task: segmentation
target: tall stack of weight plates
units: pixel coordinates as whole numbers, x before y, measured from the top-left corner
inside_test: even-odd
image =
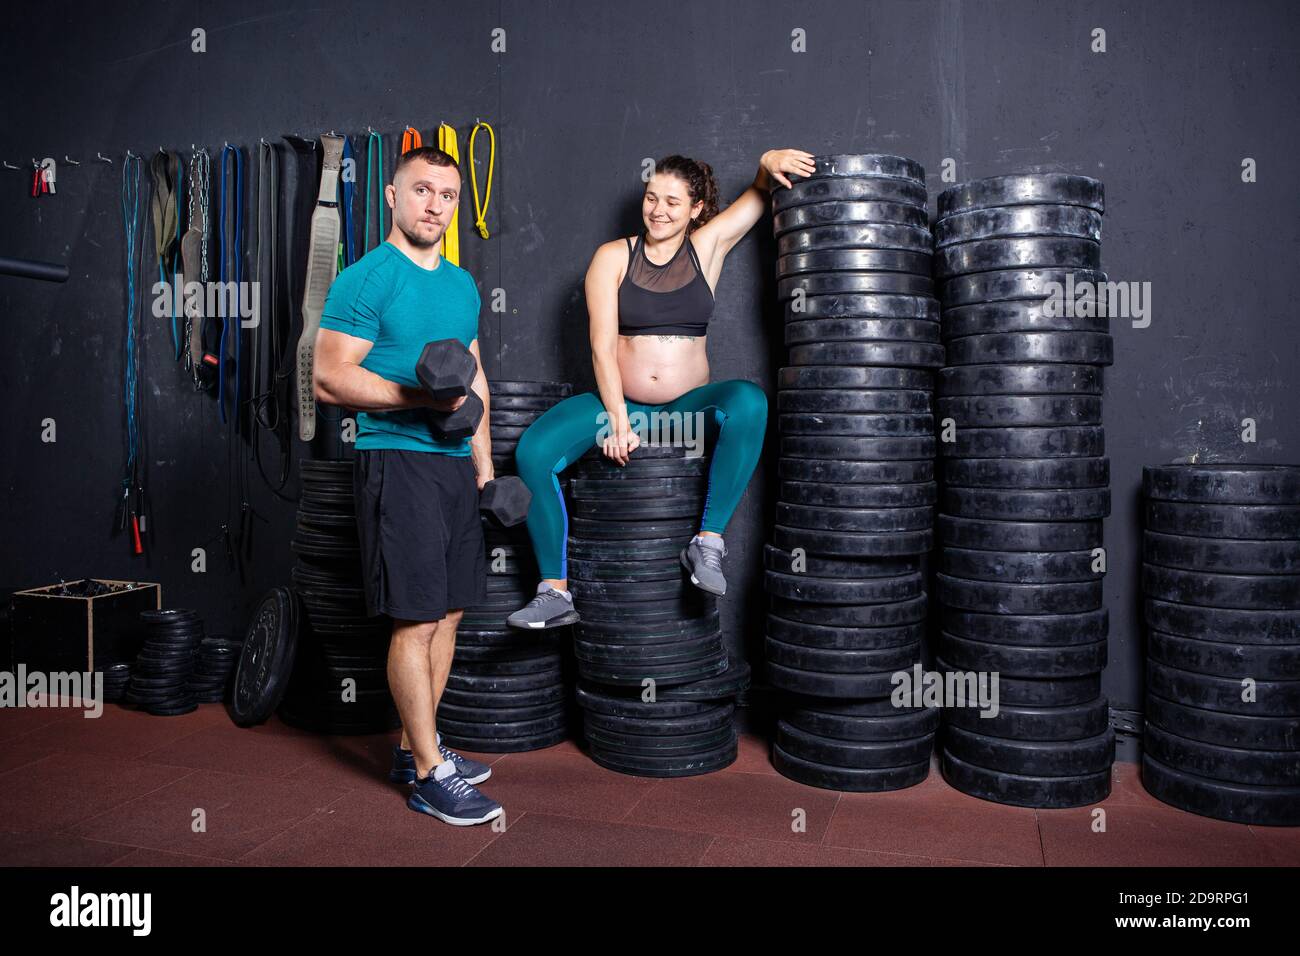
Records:
[[[933,294],[931,245],[923,167],[902,157],[875,154],[816,157],[816,173],[774,193],[774,226],[778,241],[778,291],[784,305],[788,366],[780,371],[778,399],[779,491],[773,545],[765,549],[766,587],[771,599],[765,638],[769,683],[785,691],[772,760],[781,774],[813,786],[846,791],[880,791],[912,786],[927,776],[939,714],[934,708],[893,706],[894,674],[920,663],[927,602],[921,560],[933,544],[935,439],[932,412],[933,370],[943,365],[938,303]]]
[[[301,495],[292,546],[298,558],[290,576],[305,613],[298,637],[292,676],[278,709],[282,719],[291,725],[331,734],[363,734],[385,732],[401,725],[387,682],[387,654],[391,627],[386,619],[367,615],[362,579],[353,490],[353,461],[349,460],[305,460],[300,463]]]
[[[940,372],[938,412],[942,464],[937,589],[941,612],[934,648],[939,671],[999,675],[998,715],[977,700],[946,701],[942,766],[946,779],[960,790],[995,802],[1045,808],[1075,806],[1100,800],[1109,793],[1115,740],[1099,678],[1106,661],[1107,618],[1102,596],[1102,518],[1109,513],[1109,472],[1101,422],[1102,367],[1113,362],[1107,318],[1094,316],[1096,298],[1080,291],[1106,279],[1099,270],[1103,184],[1087,177],[1052,174],[1001,176],[954,187],[940,194],[936,226],[936,274],[940,279],[947,367]],[[1048,297],[1055,283],[1072,295],[1059,309]]]
[[[684,574],[679,555],[697,530],[705,498],[709,463],[706,457],[687,455],[685,447],[643,445],[632,452],[628,465],[619,467],[595,451],[577,463],[570,484],[569,585],[582,620],[574,626],[574,652],[581,679],[577,699],[584,712],[585,737],[593,760],[609,769],[642,776],[677,777],[707,773],[729,765],[737,758],[733,697],[747,686],[749,671],[742,661],[731,662],[725,649],[716,599],[693,586]]]
[[[522,752],[554,745],[568,737],[568,718],[562,653],[568,628],[529,632],[509,627],[505,618],[533,597],[539,578],[525,525],[503,528],[483,517],[488,571],[488,594],[485,603],[467,609],[458,630],[456,651],[447,686],[439,705],[438,727],[447,745],[480,752]],[[571,394],[571,386],[562,382],[490,381],[491,406],[489,422],[495,473],[498,477],[516,474],[514,452],[520,435],[545,411]]]
[[[1147,689],[1142,777],[1146,789],[1160,800],[1193,813],[1246,824],[1300,826],[1300,466],[1227,464],[1146,467],[1143,478],[1146,507],[1143,577],[1147,631]]]

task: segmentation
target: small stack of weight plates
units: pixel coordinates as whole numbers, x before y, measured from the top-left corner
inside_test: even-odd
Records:
[[[731,662],[725,649],[716,598],[689,583],[679,556],[698,529],[707,486],[708,458],[688,455],[684,447],[646,444],[632,451],[628,465],[620,467],[595,451],[578,462],[570,482],[569,586],[582,620],[574,628],[574,651],[581,680],[579,696],[590,754],[597,763],[616,771],[643,776],[674,777],[708,773],[731,764],[737,756],[733,698],[747,686],[749,671],[742,661]]]
[[[1103,604],[1102,518],[1110,512],[1109,473],[1101,421],[1102,367],[1112,363],[1112,343],[1095,288],[1107,278],[1099,270],[1103,187],[1097,180],[1067,174],[1001,176],[950,188],[939,196],[935,238],[947,364],[940,374],[938,412],[942,471],[937,592],[942,614],[934,649],[939,670],[999,679],[998,715],[975,701],[947,701],[942,762],[945,778],[959,790],[996,802],[1045,808],[1075,806],[1102,800],[1109,792],[1115,740],[1099,678],[1107,659],[1107,616]]]
[[[779,293],[784,305],[788,366],[779,372],[779,487],[774,544],[765,550],[766,588],[771,600],[766,633],[767,676],[772,685],[787,691],[772,757],[781,774],[813,786],[846,791],[892,790],[914,785],[927,777],[939,712],[891,700],[897,671],[911,672],[921,661],[927,602],[921,562],[933,544],[935,439],[932,412],[933,370],[943,365],[938,303],[933,294],[925,173],[919,164],[903,157],[873,154],[817,157],[815,174],[773,194]]]
[[[1146,789],[1160,800],[1193,813],[1246,824],[1300,826],[1300,466],[1225,464],[1145,467],[1143,481],[1146,504],[1143,577],[1147,631],[1147,689],[1142,777]]]
[[[131,673],[131,666],[128,662],[115,661],[106,663],[99,668],[104,680],[103,694],[105,702],[118,702],[123,700],[129,688]]]
[[[387,682],[387,657],[391,628],[386,618],[367,616],[356,525],[352,459],[336,460],[302,460],[300,467],[302,490],[292,547],[299,558],[290,576],[305,613],[294,658],[292,677],[278,710],[282,719],[291,725],[332,734],[381,733],[401,726]]]
[[[242,642],[225,637],[213,637],[204,638],[198,648],[189,686],[199,703],[219,703],[225,701],[241,652]]]
[[[451,672],[437,713],[437,725],[446,745],[479,752],[521,752],[552,746],[568,737],[569,714],[565,688],[563,651],[568,637],[568,628],[530,632],[508,626],[505,618],[533,598],[539,578],[525,524],[503,529],[486,516],[483,520],[487,552],[488,594],[485,603],[467,609],[459,628]],[[514,453],[519,437],[539,416],[572,393],[568,383],[490,380],[491,405],[489,422],[495,476],[516,475]]]
[[[151,714],[169,716],[190,713],[197,708],[195,696],[189,685],[194,667],[195,654],[204,636],[204,624],[195,610],[168,609],[141,612],[140,617],[146,631],[144,642],[131,670],[129,686],[123,700],[141,707]]]

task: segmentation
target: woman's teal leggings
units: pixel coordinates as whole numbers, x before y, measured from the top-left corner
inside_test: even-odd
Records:
[[[583,393],[559,402],[536,420],[521,436],[515,451],[518,473],[533,495],[527,522],[542,579],[567,579],[568,520],[558,476],[568,466],[598,445],[597,437],[606,423],[605,409],[597,393]],[[740,500],[760,456],[766,428],[767,398],[762,389],[747,380],[730,380],[700,386],[663,405],[625,404],[634,430],[639,412],[653,429],[652,413],[660,413],[659,423],[679,412],[682,418],[711,411],[721,428],[712,459],[700,530],[722,533]],[[699,428],[693,434],[702,441]]]

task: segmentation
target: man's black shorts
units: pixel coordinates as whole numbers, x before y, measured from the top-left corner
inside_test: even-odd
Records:
[[[446,616],[447,612],[484,602],[486,595],[486,560],[473,459],[428,452],[381,449],[357,452],[354,469],[354,487],[364,589],[369,613],[410,621],[437,621]]]

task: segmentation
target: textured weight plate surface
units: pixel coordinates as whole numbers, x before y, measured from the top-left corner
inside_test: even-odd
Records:
[[[929,276],[897,272],[808,272],[777,279],[778,300],[784,301],[792,299],[801,294],[806,297],[830,295],[879,293],[893,295],[934,296],[934,282]]]
[[[1197,571],[1244,574],[1270,574],[1287,575],[1300,574],[1300,540],[1262,541],[1172,535],[1145,530],[1143,540],[1143,560],[1151,564]]]
[[[835,414],[854,413],[930,414],[932,409],[931,392],[927,390],[869,389],[787,389],[777,392],[777,409],[779,413],[806,413],[815,412]]]
[[[1108,488],[1089,489],[1005,490],[947,487],[941,499],[941,510],[951,515],[979,518],[1020,521],[1025,520],[1082,520],[1103,518],[1110,514],[1110,493]]]
[[[1150,659],[1177,669],[1223,678],[1249,678],[1257,680],[1300,680],[1300,644],[1242,644],[1172,635],[1153,630],[1147,630],[1147,653]]]
[[[932,507],[867,509],[845,508],[831,508],[777,503],[776,520],[782,526],[814,530],[877,533],[927,530],[933,525],[934,513]]]
[[[889,577],[873,577],[857,579],[843,578],[820,578],[805,574],[789,574],[768,570],[765,574],[765,589],[769,594],[791,600],[820,604],[880,604],[912,599],[924,593],[924,580],[920,572]]]
[[[1149,793],[1161,801],[1192,813],[1233,822],[1257,825],[1300,826],[1300,786],[1266,787],[1213,781],[1163,764],[1145,754],[1142,759],[1142,783]]]
[[[844,225],[862,223],[892,224],[927,229],[929,220],[927,211],[924,207],[910,203],[879,201],[848,201],[824,200],[789,207],[775,213],[773,220],[774,235],[779,237],[791,231],[829,225]]]
[[[937,485],[933,482],[922,482],[907,484],[832,484],[813,482],[781,481],[779,489],[780,501],[792,504],[856,508],[886,508],[932,506],[936,501]]]
[[[930,391],[934,386],[934,374],[926,370],[907,368],[826,366],[784,367],[778,373],[778,388],[783,389],[846,389],[869,390],[892,389]]]
[[[964,305],[945,309],[942,315],[941,334],[945,340],[973,335],[1002,333],[1066,331],[1104,333],[1109,331],[1109,316],[1057,314],[1067,312],[1041,299],[1028,299]],[[1095,309],[1076,310],[1071,311],[1099,311]]]
[[[922,253],[887,249],[875,250],[830,249],[822,251],[795,253],[778,257],[777,262],[778,275],[785,278],[807,273],[845,272],[849,273],[876,272],[904,273],[928,277],[931,272],[931,256],[928,252]]]
[[[784,413],[778,416],[778,429],[783,436],[801,435],[822,436],[866,437],[913,436],[934,435],[934,418],[929,415],[888,415],[845,413]]]
[[[951,416],[959,427],[1055,426],[1096,425],[1101,423],[1102,405],[1100,396],[1058,394],[1054,395],[1020,395],[964,396],[940,398],[937,403],[937,413],[940,418]]]
[[[802,554],[796,555],[768,544],[764,546],[764,566],[769,570],[786,574],[806,574],[814,577],[855,579],[885,577],[907,574],[920,570],[920,560],[914,557],[859,560],[828,558]]]
[[[1110,480],[1109,460],[1103,457],[1091,458],[970,459],[948,458],[942,462],[944,481],[950,487],[1009,489],[1038,489],[1101,488],[1107,486]]]
[[[1055,777],[1075,777],[1108,771],[1114,759],[1115,739],[1114,731],[1108,727],[1097,735],[1077,740],[1016,740],[992,736],[949,725],[944,734],[944,749],[951,756],[976,766],[991,770],[1020,775]]]
[[[815,171],[809,179],[829,177],[885,177],[905,179],[924,185],[925,179],[925,168],[917,161],[893,154],[873,153],[858,154],[827,154],[814,156]]]
[[[1024,394],[1102,394],[1103,381],[1102,368],[1097,365],[974,365],[945,368],[940,371],[937,386],[938,394],[943,397],[963,395]]]
[[[939,323],[924,319],[882,318],[839,318],[788,321],[785,327],[785,344],[789,346],[838,341],[869,341],[939,343]]]
[[[1080,776],[1036,776],[1006,773],[970,764],[951,754],[946,749],[941,751],[941,769],[945,780],[962,792],[993,802],[1007,805],[1049,809],[1076,807],[1100,802],[1109,795],[1111,787],[1110,767],[1096,773]]]
[[[853,365],[933,369],[944,365],[944,348],[940,344],[889,342],[827,342],[797,345],[789,349],[788,360],[792,366]]]
[[[1105,639],[1108,633],[1108,612],[1104,609],[1074,614],[1040,615],[1009,615],[972,612],[943,607],[939,613],[940,626],[945,633],[975,641],[1030,646],[1061,646],[1093,643]]]
[[[1035,647],[974,641],[941,633],[933,646],[953,667],[997,673],[1000,680],[1008,678],[1025,679],[1067,679],[1099,674],[1106,664],[1107,645],[1105,640],[1089,644],[1075,644],[1066,646]]]
[[[956,276],[1000,270],[1044,268],[1055,269],[1068,268],[1094,270],[1100,268],[1100,243],[1094,240],[1068,237],[998,237],[951,244],[939,249],[935,258],[936,274],[940,276]]]
[[[937,221],[934,227],[935,245],[941,248],[954,244],[984,239],[1029,236],[1051,236],[1074,237],[1099,242],[1101,238],[1102,216],[1098,211],[1084,207],[1055,204],[1004,206],[955,213]]]
[[[1202,572],[1144,564],[1142,572],[1143,591],[1147,596],[1169,602],[1217,608],[1252,610],[1300,610],[1300,575],[1239,575]]]
[[[983,209],[993,207],[1054,204],[1085,207],[1100,213],[1104,213],[1104,186],[1100,181],[1089,177],[1060,173],[1031,173],[1005,175],[981,179],[951,187],[939,193],[937,204],[938,215],[942,218],[973,209]]]
[[[874,533],[832,532],[787,527],[779,525],[774,527],[773,542],[777,547],[785,549],[801,548],[810,554],[837,557],[883,557],[926,554],[933,546],[934,535],[931,530],[908,532]]]
[[[1091,551],[1023,552],[965,549],[949,547],[940,550],[939,567],[942,572],[956,578],[994,582],[1046,584],[1050,583],[1091,581],[1100,579],[1101,575],[1092,569],[1096,559]]]
[[[1223,746],[1253,749],[1297,751],[1300,747],[1300,715],[1292,717],[1273,717],[1227,714],[1184,705],[1148,693],[1144,715],[1146,721],[1167,729],[1172,728],[1185,737]]]
[[[815,177],[804,179],[791,179],[792,187],[775,189],[772,194],[773,211],[778,214],[793,207],[816,203],[870,202],[913,205],[924,211],[929,199],[924,183],[889,177]]]
[[[1105,733],[1109,725],[1108,699],[1103,696],[1091,701],[1059,707],[1038,707],[1007,705],[1000,702],[996,715],[973,707],[956,707],[944,709],[944,718],[947,724],[984,735],[1024,741],[1067,741],[1093,737]]]
[[[868,461],[902,461],[934,458],[936,439],[932,436],[888,437],[865,438],[846,436],[782,436],[779,454],[793,458]]]
[[[932,459],[884,461],[847,461],[832,459],[780,457],[778,461],[778,475],[782,480],[839,484],[911,485],[932,482],[934,477],[934,463]]]
[[[878,627],[839,627],[788,620],[775,614],[768,614],[766,620],[767,636],[782,643],[829,650],[862,651],[912,644],[920,640],[924,632],[924,622]]]
[[[1016,332],[974,335],[946,339],[945,354],[949,366],[997,364],[1039,364],[1052,363],[1107,366],[1113,364],[1113,339],[1106,333],[1075,331],[1055,331],[1051,332]]]
[[[1300,680],[1270,681],[1210,676],[1175,668],[1147,659],[1147,689],[1149,693],[1195,707],[1235,714],[1281,717],[1300,715]],[[1255,699],[1244,700],[1248,686]]]
[[[928,255],[932,247],[932,237],[925,227],[888,223],[838,223],[784,232],[778,239],[778,256],[833,249],[877,249],[922,252]]]
[[[1064,297],[1069,289],[1093,289],[1108,279],[1103,271],[1085,269],[1011,269],[985,272],[949,279],[942,284],[940,295],[945,307],[954,307],[980,302],[992,302],[1025,299],[1046,299],[1055,292]]]
[[[1300,540],[1300,506],[1290,506],[1186,503],[1156,500],[1147,500],[1145,508],[1147,530],[1171,534],[1217,538],[1235,538],[1253,540]]]
[[[772,760],[775,769],[785,777],[806,785],[834,791],[851,792],[883,792],[902,789],[920,784],[928,775],[930,766],[929,759],[904,767],[862,769],[835,767],[816,763],[788,753],[778,746],[774,746]]]
[[[1300,505],[1300,466],[1289,465],[1219,464],[1144,466],[1143,471],[1143,493],[1146,498],[1196,503],[1262,505]]]
[[[1070,522],[1063,521],[1039,522],[986,520],[941,514],[937,516],[936,528],[940,539],[945,546],[994,551],[1081,551],[1102,547],[1102,520]]]
[[[1300,644],[1300,611],[1246,610],[1234,610],[1186,605],[1151,599],[1146,599],[1144,606],[1144,619],[1149,627],[1166,633],[1203,640],[1260,644]]]
[[[840,318],[882,318],[926,320],[940,322],[940,308],[938,300],[930,295],[900,295],[878,293],[807,296],[787,303],[783,309],[786,323]]]

